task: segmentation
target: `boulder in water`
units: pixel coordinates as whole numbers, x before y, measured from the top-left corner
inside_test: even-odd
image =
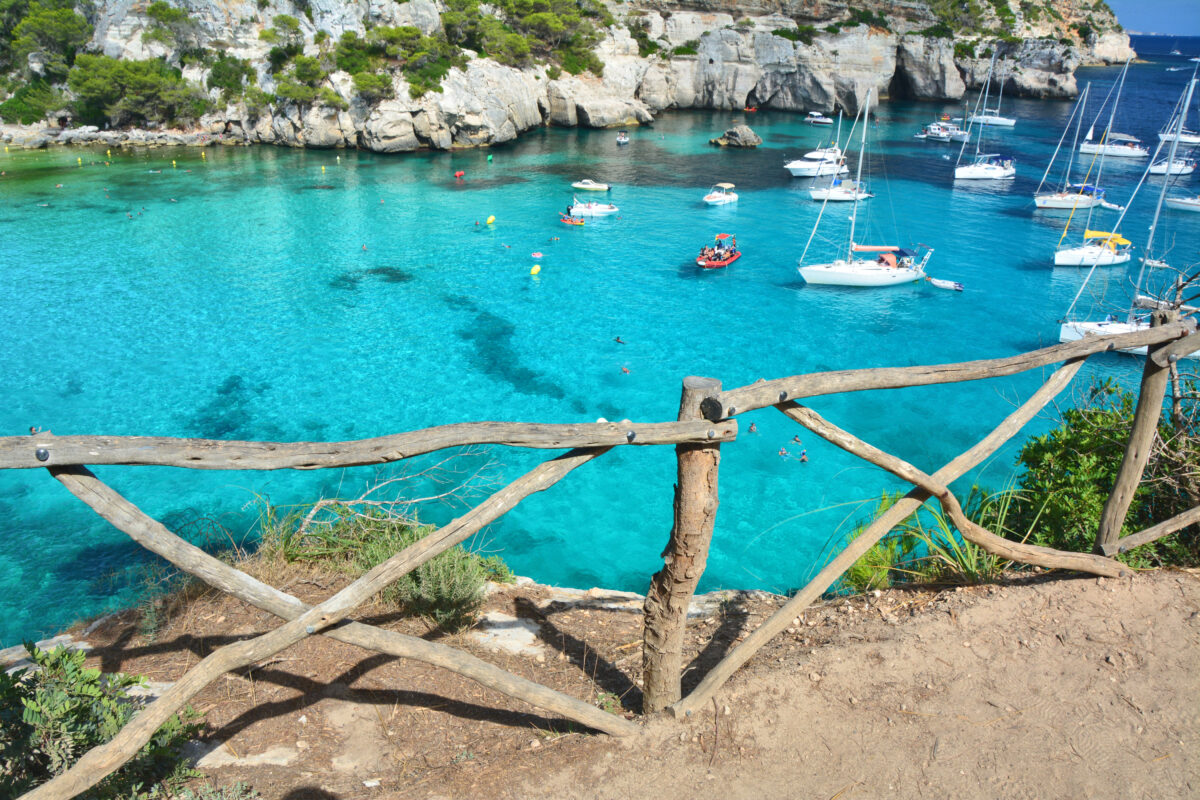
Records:
[[[710,140],[710,144],[726,147],[733,147],[752,148],[761,144],[763,140],[748,126],[744,124],[739,124],[728,130],[721,136]]]

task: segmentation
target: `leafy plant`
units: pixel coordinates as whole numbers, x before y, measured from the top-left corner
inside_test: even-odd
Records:
[[[66,103],[61,94],[45,81],[38,79],[18,88],[9,99],[0,104],[0,118],[7,122],[18,122],[22,124],[33,124],[45,118],[48,113],[63,108]]]
[[[12,30],[12,42],[11,47],[13,60],[25,68],[31,56],[36,55],[40,61],[44,76],[53,81],[64,79],[75,60],[76,52],[90,40],[93,29],[86,19],[71,8],[33,2],[24,18]]]
[[[211,89],[220,89],[223,97],[227,102],[241,93],[246,86],[254,83],[256,75],[248,60],[236,58],[222,53],[212,65],[207,80],[207,86]]]
[[[127,699],[128,688],[144,684],[144,679],[119,673],[103,674],[97,669],[84,667],[85,653],[61,648],[44,652],[29,643],[25,644],[35,668],[8,675],[0,672],[0,787],[8,797],[18,795],[66,771],[84,752],[111,739],[136,712],[138,706]],[[169,789],[196,775],[181,755],[182,745],[201,731],[196,714],[189,708],[181,715],[173,715],[132,760],[93,789],[93,798],[143,798],[142,787],[164,782]]]
[[[684,55],[697,55],[700,43],[699,40],[688,40],[683,44],[675,47],[672,51],[673,55],[681,56]]]
[[[1032,542],[1064,550],[1091,551],[1103,508],[1113,486],[1133,420],[1135,396],[1108,380],[1093,387],[1081,406],[1063,411],[1060,425],[1048,433],[1028,440],[1019,453],[1018,464],[1025,469],[1020,479],[1021,495],[1014,501],[1012,513],[1023,527],[1033,528]],[[1183,414],[1179,424],[1168,417],[1161,420],[1143,479],[1134,494],[1120,535],[1127,535],[1195,506],[1200,495],[1200,439],[1189,414]],[[1200,564],[1200,540],[1194,527],[1119,556],[1134,567],[1167,564],[1186,566]]]

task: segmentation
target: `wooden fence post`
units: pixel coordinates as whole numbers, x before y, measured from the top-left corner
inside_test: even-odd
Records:
[[[663,552],[664,566],[652,579],[644,605],[643,693],[643,713],[657,712],[681,699],[682,646],[688,608],[706,564],[718,503],[719,437],[710,444],[677,444],[677,482],[674,501],[674,522],[668,545]],[[703,400],[721,392],[719,380],[689,376],[684,379],[679,416],[680,421],[702,419],[700,405]]]
[[[1153,359],[1154,352],[1170,343],[1149,346],[1141,383],[1139,396],[1125,452],[1112,490],[1104,506],[1094,546],[1094,553],[1107,556],[1117,555],[1118,539],[1134,494],[1142,478],[1161,416],[1169,369]],[[1151,327],[1158,327],[1174,321],[1179,317],[1176,311],[1154,311],[1151,317]]]

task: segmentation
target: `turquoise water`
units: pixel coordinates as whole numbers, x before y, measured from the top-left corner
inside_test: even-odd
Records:
[[[273,440],[343,440],[470,420],[578,422],[598,419],[673,420],[683,375],[711,375],[731,388],[754,380],[827,369],[932,363],[1008,355],[1055,342],[1058,320],[1082,282],[1083,271],[1049,266],[1064,217],[1033,213],[1031,196],[1070,109],[1069,101],[1004,101],[1020,126],[991,137],[1018,158],[1018,179],[1003,186],[952,186],[953,148],[910,139],[942,106],[895,103],[882,107],[866,172],[876,195],[860,212],[860,240],[932,244],[931,275],[965,283],[962,294],[917,285],[868,291],[804,286],[794,266],[820,208],[781,167],[829,135],[784,112],[745,115],[766,142],[755,151],[718,150],[705,143],[742,114],[670,112],[618,150],[611,131],[542,129],[490,151],[382,156],[355,152],[234,149],[112,151],[77,149],[3,153],[0,216],[7,311],[0,323],[5,385],[0,431],[11,436],[36,425],[61,434],[127,434]],[[724,447],[717,531],[702,589],[798,587],[821,565],[830,540],[896,480],[807,435],[808,464],[777,455],[801,429],[768,409],[743,417],[740,441]],[[487,531],[479,545],[504,557],[516,571],[550,583],[644,591],[670,529],[674,451],[664,448],[619,448],[526,502]],[[129,600],[130,570],[143,554],[41,471],[0,474],[0,519],[6,520],[0,570],[0,646],[52,631],[74,619]],[[982,383],[814,399],[810,405],[854,433],[931,471],[971,445],[1041,383],[1036,374]],[[99,475],[148,512],[198,539],[210,520],[242,532],[260,496],[281,504],[362,490],[377,471],[240,473],[150,468],[97,468]],[[1122,130],[1153,138],[1188,76],[1149,65],[1134,67]],[[621,216],[573,228],[557,222],[575,179],[610,181]],[[735,233],[745,255],[728,270],[700,273],[690,262],[698,248],[721,230]],[[1171,212],[1161,228],[1177,265],[1199,260],[1200,219]],[[495,461],[494,478],[510,480],[549,454],[496,448],[459,459],[467,470]],[[1135,264],[1096,275],[1084,304],[1119,311],[1128,296]],[[813,250],[827,258],[845,241],[848,208],[829,208]],[[1137,380],[1139,361],[1107,355],[1088,368],[1091,375]],[[734,207],[705,208],[700,197],[718,180],[734,181],[742,199]],[[997,487],[1013,475],[1011,446],[972,477]],[[1142,243],[1156,197],[1148,193],[1136,203],[1123,231]],[[1142,165],[1108,167],[1110,195],[1120,201],[1137,180]],[[422,513],[443,520],[455,509],[437,504]],[[1110,83],[1113,69],[1080,72]]]

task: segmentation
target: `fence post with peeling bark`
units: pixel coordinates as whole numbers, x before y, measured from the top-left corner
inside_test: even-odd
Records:
[[[664,566],[651,580],[644,603],[643,683],[643,713],[657,712],[679,700],[681,696],[682,649],[688,608],[706,564],[718,506],[718,472],[720,457],[720,442],[704,444],[682,443],[676,446],[677,470],[674,503],[674,521],[667,547],[663,550]],[[721,392],[721,382],[710,378],[686,377],[683,384],[679,421],[702,419],[701,402]]]

